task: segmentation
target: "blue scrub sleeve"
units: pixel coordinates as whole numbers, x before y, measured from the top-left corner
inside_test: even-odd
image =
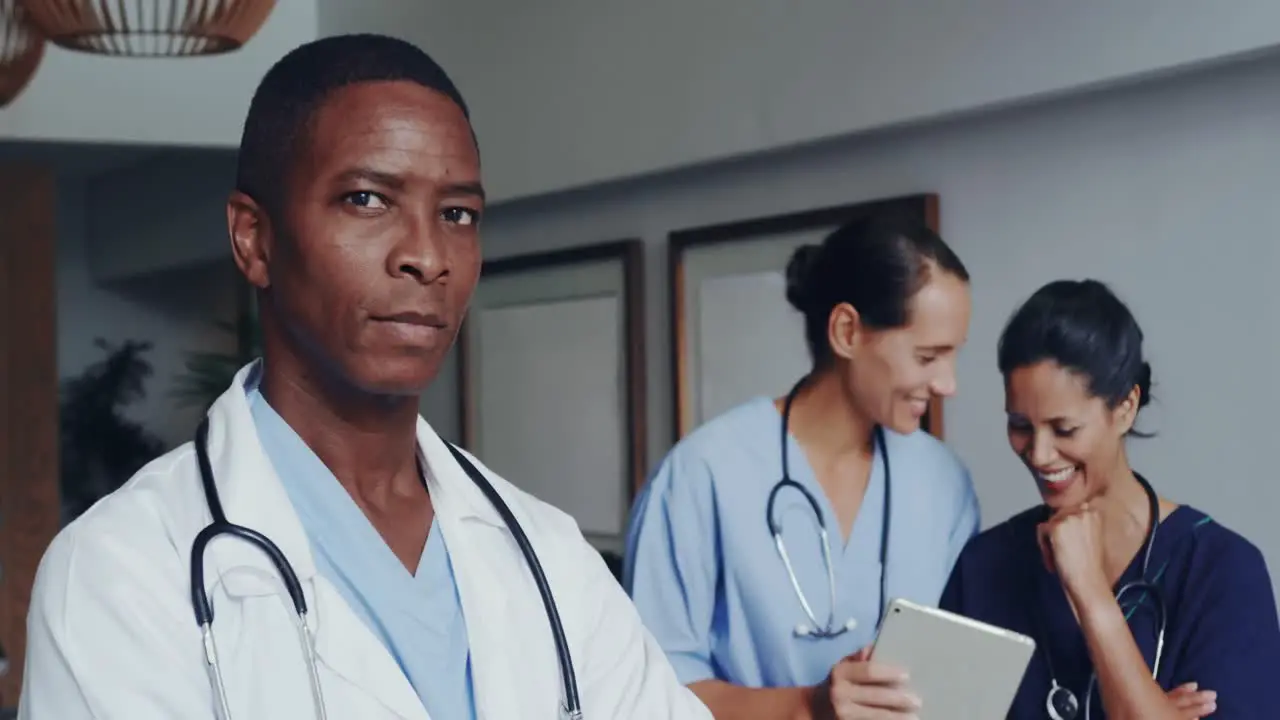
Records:
[[[1201,688],[1217,692],[1217,711],[1212,717],[1222,720],[1275,717],[1277,673],[1280,668],[1280,622],[1271,578],[1262,555],[1254,545],[1237,538],[1218,552],[1205,554],[1189,577],[1184,601],[1176,616],[1169,619],[1171,633],[1174,622],[1193,623],[1185,651],[1176,661],[1177,672],[1172,685],[1195,681]]]
[[[682,458],[678,448],[665,459],[635,503],[628,532],[624,565],[624,585],[643,621],[669,659],[681,683],[687,684],[716,677],[712,668],[710,640],[718,565],[719,543],[716,530],[714,494],[710,470],[699,458]]]

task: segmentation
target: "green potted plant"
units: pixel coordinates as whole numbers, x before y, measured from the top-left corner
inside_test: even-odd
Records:
[[[124,409],[145,398],[145,383],[154,371],[145,355],[151,348],[151,343],[130,340],[115,346],[100,338],[94,344],[106,354],[104,358],[87,367],[80,375],[64,380],[60,389],[60,481],[64,521],[68,522],[81,514],[98,500],[118,488],[142,467],[163,452],[163,443],[139,423],[125,416]]]

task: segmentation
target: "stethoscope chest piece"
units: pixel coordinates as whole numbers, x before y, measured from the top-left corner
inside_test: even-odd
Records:
[[[1151,485],[1139,474],[1135,473],[1135,477],[1147,496],[1149,515],[1149,526],[1141,552],[1140,579],[1122,586],[1115,594],[1117,604],[1124,606],[1123,599],[1128,593],[1141,591],[1152,599],[1158,619],[1155,653],[1152,666],[1152,677],[1158,679],[1161,666],[1167,617],[1163,596],[1158,585],[1148,579],[1151,559],[1160,522],[1159,499]],[[1044,618],[1037,615],[1036,622],[1039,627],[1040,649],[1047,664],[1051,680],[1051,686],[1046,698],[1046,710],[1051,720],[1075,720],[1080,716],[1081,706],[1075,694],[1058,683],[1048,642],[1051,636]],[[1090,719],[1098,676],[1095,670],[1090,676],[1084,699],[1084,720]],[[1046,602],[1041,594],[1040,603]]]
[[[793,632],[796,637],[808,637],[829,639],[834,638],[856,629],[858,624],[856,619],[850,617],[844,625],[835,630],[821,628],[805,623],[801,623],[796,626]]]
[[[1046,709],[1050,718],[1054,720],[1076,720],[1079,714],[1079,703],[1074,693],[1059,684],[1054,680],[1046,699]]]

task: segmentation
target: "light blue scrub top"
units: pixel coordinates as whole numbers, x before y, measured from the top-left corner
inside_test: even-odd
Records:
[[[766,505],[770,491],[781,478],[781,416],[770,398],[759,396],[696,429],[670,452],[633,505],[627,540],[623,582],[648,629],[664,649],[683,684],[714,678],[747,687],[790,687],[821,683],[835,663],[873,641],[880,612],[880,554],[885,488],[882,458],[878,446],[869,484],[846,546],[833,510],[798,442],[788,436],[791,477],[815,496],[829,529],[836,586],[836,626],[855,618],[856,628],[834,639],[796,637],[796,626],[809,622],[795,594],[766,522]],[[967,469],[945,445],[922,430],[907,436],[885,431],[892,478],[888,559],[888,595],[935,607],[961,549],[980,527],[979,508]],[[786,488],[778,494],[774,513],[797,578],[819,623],[825,625],[831,604],[816,517],[801,492]]]
[[[330,470],[253,387],[246,391],[258,436],[298,515],[311,545],[319,573],[328,580],[395,658],[433,720],[474,720],[475,714],[468,639],[465,622],[444,538],[433,522],[415,574],[411,576]]]

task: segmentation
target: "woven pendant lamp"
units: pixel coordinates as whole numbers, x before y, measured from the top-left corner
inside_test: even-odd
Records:
[[[18,0],[24,3],[34,23],[52,43],[68,49],[106,55],[144,57],[176,57],[212,55],[233,51],[244,45],[261,27],[274,8],[276,0]]]
[[[35,27],[20,0],[0,0],[0,108],[8,105],[25,87],[34,74],[42,59],[46,43],[44,37]]]

